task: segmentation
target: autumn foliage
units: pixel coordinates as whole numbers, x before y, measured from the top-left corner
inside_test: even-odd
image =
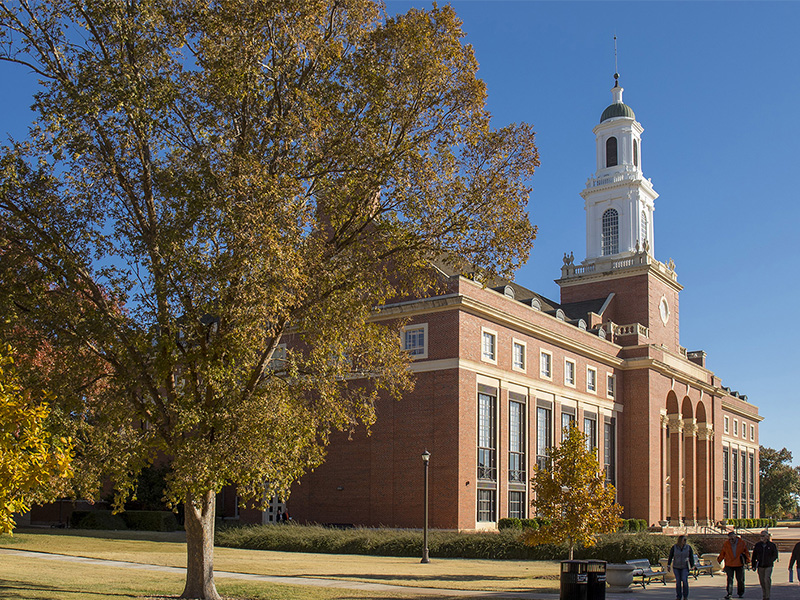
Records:
[[[10,347],[0,350],[0,533],[10,533],[14,527],[14,514],[29,510],[32,504],[53,499],[59,490],[63,490],[63,479],[71,476],[72,443],[70,439],[51,433],[48,421],[50,410],[48,403],[42,399],[36,400],[21,388],[17,376]]]
[[[536,514],[549,520],[537,530],[527,530],[524,536],[525,542],[531,545],[546,543],[567,543],[569,550],[569,558],[573,559],[574,546],[589,547],[595,545],[598,534],[615,532],[619,528],[623,507],[615,502],[616,491],[613,485],[605,481],[605,474],[599,463],[595,449],[588,449],[586,443],[587,437],[574,426],[568,429],[568,433],[559,446],[550,450],[548,465],[544,468],[536,468],[532,479],[533,507]]]

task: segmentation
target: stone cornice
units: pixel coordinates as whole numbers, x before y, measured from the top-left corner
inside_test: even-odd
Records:
[[[722,405],[723,409],[733,414],[758,422],[764,421],[764,417],[757,414],[755,415],[742,409],[736,403],[729,401],[723,392]],[[754,405],[748,403],[747,405],[757,409]],[[744,402],[740,400],[737,402]]]
[[[588,404],[616,412],[623,412],[623,405],[601,396],[571,388],[567,388],[551,382],[533,377],[521,372],[509,371],[488,363],[458,358],[426,360],[411,363],[410,370],[414,373],[459,369],[468,371],[507,383],[517,385],[544,394],[581,402],[581,404]]]
[[[373,320],[384,320],[450,310],[461,310],[489,320],[571,351],[612,367],[620,367],[624,362],[617,355],[621,347],[592,333],[570,325],[553,316],[520,303],[519,306],[542,318],[558,323],[558,327],[569,327],[576,337],[588,336],[609,346],[609,352],[603,352],[580,340],[557,332],[555,328],[549,328],[510,314],[471,297],[459,294],[449,294],[447,295],[389,305],[380,308]]]

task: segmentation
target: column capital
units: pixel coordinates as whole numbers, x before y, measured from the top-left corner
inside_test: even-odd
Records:
[[[687,436],[695,437],[698,432],[698,426],[695,418],[689,419],[684,419],[683,424],[684,422],[684,431]]]
[[[699,439],[705,441],[712,440],[714,437],[714,433],[713,424],[709,423],[702,422],[697,425],[697,435]]]
[[[668,416],[668,425],[670,433],[679,433],[683,431],[684,421],[680,414],[672,414]]]

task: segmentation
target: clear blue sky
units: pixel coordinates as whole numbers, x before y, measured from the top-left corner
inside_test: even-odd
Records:
[[[680,313],[682,346],[708,352],[707,366],[731,388],[747,395],[765,418],[761,426],[761,444],[789,448],[800,465],[800,419],[796,376],[800,371],[798,223],[800,219],[800,198],[795,180],[800,162],[800,2],[513,2],[478,0],[452,2],[464,23],[466,41],[474,47],[489,94],[488,102],[496,126],[519,120],[534,124],[542,162],[533,179],[529,215],[540,230],[528,263],[517,275],[518,282],[556,300],[559,292],[553,280],[559,276],[563,253],[573,251],[577,261],[585,257],[585,219],[580,191],[594,170],[594,127],[611,99],[614,72],[613,35],[618,35],[619,67],[625,100],[644,127],[641,167],[659,194],[654,221],[656,258],[665,262],[673,257],[682,286]],[[35,79],[24,70],[0,63],[0,132],[23,136]],[[413,6],[429,8],[430,3],[388,0],[389,13],[404,12]]]
[[[557,300],[562,253],[573,251],[578,262],[585,257],[585,216],[580,191],[596,167],[593,129],[611,98],[614,68],[613,35],[618,37],[618,65],[625,100],[643,126],[642,167],[659,194],[654,217],[656,257],[664,263],[673,257],[682,291],[680,307],[681,345],[708,353],[707,365],[726,385],[747,395],[764,416],[760,431],[762,445],[792,450],[795,464],[800,464],[800,404],[798,400],[800,267],[797,226],[800,221],[800,196],[795,178],[800,172],[800,2],[554,2],[454,1],[454,5],[481,66],[480,75],[488,85],[488,104],[497,126],[522,120],[533,124],[542,161],[532,181],[530,217],[540,230],[527,265],[516,275],[520,284]],[[405,12],[410,6],[429,7],[431,3],[388,1],[389,12]]]

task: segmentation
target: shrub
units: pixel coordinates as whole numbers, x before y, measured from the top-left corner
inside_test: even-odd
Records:
[[[128,528],[124,520],[119,515],[115,515],[109,510],[95,510],[93,511],[74,511],[70,519],[70,523],[71,527],[82,529],[107,530],[126,530]]]
[[[179,529],[178,523],[174,513],[167,511],[162,511],[132,510],[121,513],[121,516],[128,528],[135,530],[152,531],[175,531]]]
[[[498,529],[502,530],[507,529],[522,529],[523,527],[522,520],[518,518],[503,518],[498,521]]]
[[[521,519],[521,524],[523,529],[527,529],[538,530],[540,526],[540,522],[543,523],[549,523],[549,520],[542,518],[536,518],[532,519]]]
[[[286,525],[288,526],[259,525],[255,526],[219,528],[215,538],[217,545],[240,548],[319,553],[363,554],[368,555],[412,557],[420,556],[423,542],[421,530],[361,529],[337,530],[316,526]],[[521,530],[511,525],[515,522],[510,520],[500,532],[483,532],[467,533],[432,531],[429,536],[429,550],[431,556],[442,558],[561,560],[566,558],[568,551],[566,545],[550,544],[527,546],[521,540]],[[590,548],[576,548],[576,559],[598,558],[612,562],[624,562],[629,559],[646,558],[653,563],[666,556],[676,539],[658,534],[638,533],[632,535],[615,534],[600,536],[597,546]],[[692,542],[696,550],[701,553],[703,546]]]

